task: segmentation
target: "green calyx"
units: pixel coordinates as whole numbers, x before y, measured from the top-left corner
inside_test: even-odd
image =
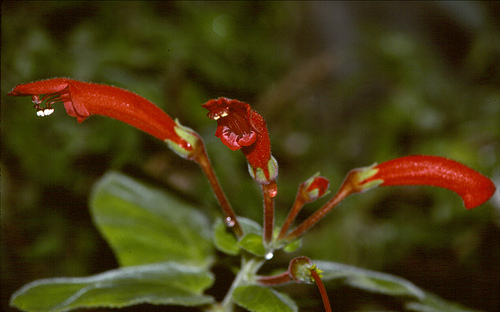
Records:
[[[268,184],[275,180],[278,174],[278,164],[276,160],[272,155],[267,165],[267,170],[269,178],[267,177],[265,172],[264,169],[260,168],[255,168],[250,165],[251,164],[248,165],[249,173],[255,181],[259,183],[260,184]]]
[[[297,282],[302,283],[314,283],[314,280],[311,275],[311,270],[315,270],[316,268],[307,257],[299,257],[294,259],[290,262],[289,269],[289,273],[292,278]]]
[[[164,142],[168,145],[168,147],[181,157],[186,158],[191,158],[194,151],[199,143],[200,139],[199,135],[193,130],[190,128],[183,126],[179,123],[178,119],[176,119],[175,122],[177,126],[174,129],[177,135],[184,141],[188,143],[189,149],[167,138]]]
[[[384,181],[380,179],[372,180],[369,179],[376,175],[379,170],[380,169],[374,168],[378,165],[375,162],[374,164],[370,166],[357,169],[355,169],[356,173],[356,177],[358,182],[358,184],[361,189],[360,191],[363,192],[378,186],[384,182]]]

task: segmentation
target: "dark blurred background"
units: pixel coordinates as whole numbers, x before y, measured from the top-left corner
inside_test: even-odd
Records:
[[[168,191],[193,201],[211,217],[221,215],[207,183],[197,166],[176,156],[161,142],[125,124],[98,115],[80,124],[68,116],[60,103],[51,117],[37,118],[29,98],[10,98],[5,95],[17,84],[53,77],[64,77],[119,86],[142,95],[203,136],[218,176],[237,213],[261,222],[262,214],[260,189],[249,178],[244,157],[227,149],[214,135],[216,125],[200,105],[210,99],[224,96],[246,101],[266,119],[271,134],[273,154],[280,164],[279,193],[276,199],[278,225],[284,220],[300,183],[318,171],[330,180],[333,193],[350,169],[410,154],[432,154],[453,158],[489,176],[500,185],[500,2],[425,2],[156,2],[2,1],[1,68],[2,131],[1,188],[1,300],[3,310],[9,311],[8,298],[20,286],[36,279],[60,276],[87,276],[117,267],[115,258],[92,224],[87,202],[93,183],[108,170],[117,170],[163,187]],[[293,255],[277,255],[269,264],[284,268],[293,256],[304,255],[396,274],[441,297],[477,309],[495,312],[500,308],[499,194],[483,206],[467,212],[458,196],[447,190],[424,187],[383,188],[349,198],[306,235],[302,249]],[[387,298],[330,285],[329,292],[335,311],[400,310],[401,306]],[[297,285],[286,288],[304,311],[315,311],[319,296],[313,286]],[[306,218],[326,200],[306,206],[299,219]],[[139,311],[139,306],[125,311]]]

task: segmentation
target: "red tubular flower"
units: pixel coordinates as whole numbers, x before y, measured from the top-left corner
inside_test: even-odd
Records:
[[[344,199],[352,194],[363,192],[378,186],[409,185],[428,185],[446,188],[455,192],[462,198],[467,209],[471,209],[484,203],[492,197],[496,188],[491,180],[468,167],[450,159],[434,156],[415,155],[395,159],[376,165],[355,169],[349,172],[336,195],[321,208],[283,238],[287,241],[291,241],[299,237],[323,218]]]
[[[77,81],[65,78],[56,78],[43,80],[16,86],[8,95],[15,96],[31,96],[37,110],[37,115],[42,116],[50,115],[53,111],[52,105],[57,102],[63,102],[66,111],[69,115],[77,118],[78,122],[82,122],[91,115],[104,115],[127,123],[157,138],[166,142],[177,152],[190,152],[193,148],[192,144],[197,140],[195,133],[186,128],[181,126],[173,120],[162,110],[151,102],[136,94],[126,90],[112,86]],[[40,106],[45,101],[44,109]]]
[[[235,100],[222,97],[215,100],[210,100],[201,106],[205,108],[210,112],[206,115],[218,123],[217,129],[215,135],[221,139],[224,144],[234,151],[241,149],[247,160],[251,168],[251,173],[254,178],[261,183],[266,184],[274,180],[277,173],[277,166],[276,161],[272,158],[270,141],[265,121],[261,115],[251,109],[248,104]],[[262,173],[262,178],[259,173]]]
[[[455,192],[463,199],[465,207],[469,209],[479,206],[491,198],[495,192],[496,188],[492,181],[486,177],[466,166],[457,162],[443,157],[433,156],[414,155],[395,159],[365,169],[365,177],[359,184],[364,190],[377,185],[383,186],[400,185],[428,185],[446,188]]]

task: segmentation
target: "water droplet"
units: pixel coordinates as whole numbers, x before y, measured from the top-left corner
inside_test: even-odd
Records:
[[[274,255],[273,254],[272,252],[268,252],[265,256],[265,259],[268,260],[272,259]]]
[[[268,193],[271,198],[273,198],[277,195],[278,191],[277,186],[275,183],[274,185],[270,186],[268,190]]]
[[[44,115],[46,116],[51,115],[54,111],[54,109],[52,108],[45,108],[43,111]]]
[[[225,218],[225,222],[226,226],[231,227],[233,227],[235,224],[236,223],[235,220],[228,216],[228,217]]]

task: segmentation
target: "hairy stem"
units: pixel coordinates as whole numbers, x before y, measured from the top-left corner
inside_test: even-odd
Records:
[[[193,159],[198,163],[207,177],[217,199],[225,215],[225,224],[232,229],[238,238],[241,238],[243,235],[243,231],[238,221],[235,213],[226,197],[218,180],[216,176],[207,153],[205,148],[203,144],[199,144],[198,150],[194,155]]]
[[[221,311],[227,312],[232,311],[232,295],[235,289],[245,283],[251,282],[251,281],[255,276],[256,273],[260,268],[263,265],[264,261],[257,258],[246,259],[243,255],[242,260],[241,269],[236,276],[232,284],[225,297],[219,306]]]
[[[311,275],[312,277],[315,281],[317,285],[320,292],[325,309],[326,312],[332,312],[331,307],[327,293],[323,283],[320,277],[316,271],[315,270],[311,270]]]
[[[291,224],[292,224],[299,212],[301,210],[305,203],[302,196],[298,194],[292,207],[281,229],[277,238],[278,241],[282,239],[283,239]]]
[[[281,274],[272,276],[261,276],[257,277],[257,281],[260,285],[271,286],[275,286],[284,284],[293,281],[288,271]]]
[[[264,243],[267,245],[271,244],[274,225],[274,196],[276,196],[277,189],[276,182],[272,181],[271,183],[267,184],[262,184],[263,197],[264,201],[264,230],[263,228]]]
[[[304,221],[291,232],[282,239],[288,241],[292,241],[300,236],[317,223],[323,218],[337,205],[344,199],[348,196],[358,191],[356,187],[351,179],[347,178],[343,183],[340,188],[336,195],[331,199],[321,208]]]

